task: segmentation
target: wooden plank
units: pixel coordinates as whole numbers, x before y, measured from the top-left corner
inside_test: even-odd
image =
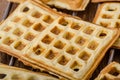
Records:
[[[5,0],[0,0],[0,21],[3,20],[3,16],[7,7],[9,3]]]

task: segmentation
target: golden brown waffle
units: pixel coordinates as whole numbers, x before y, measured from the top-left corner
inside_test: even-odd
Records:
[[[101,71],[97,78],[94,80],[120,80],[120,64],[116,62],[113,62],[111,63]]]
[[[93,23],[98,24],[102,26],[112,28],[110,27],[115,28],[120,28],[120,3],[104,3],[102,4],[98,7],[98,9],[96,15],[93,21]],[[120,48],[120,37],[119,37],[116,42],[115,42],[113,46],[117,48]]]
[[[117,38],[119,34],[117,29],[108,29],[82,20],[53,11],[52,9],[45,6],[41,4],[36,3],[32,0],[33,1],[27,1],[19,5],[17,9],[1,24],[0,31],[0,51],[2,51],[14,56],[21,60],[26,64],[31,66],[36,67],[42,68],[50,72],[52,72],[63,76],[69,79],[76,80],[81,80],[81,79],[85,80],[89,78],[97,66],[104,55],[105,53],[114,42]]]
[[[12,67],[6,65],[0,64],[0,80],[59,80],[51,76],[41,73],[35,73],[31,71],[20,68]]]
[[[91,1],[96,3],[97,2],[104,2],[115,1],[120,1],[120,0],[93,0]]]
[[[36,0],[38,3],[42,1],[44,3],[49,5],[53,5],[59,8],[68,9],[69,10],[80,11],[85,10],[85,9],[87,6],[90,0]],[[7,0],[9,1],[18,2],[22,2],[27,0]]]

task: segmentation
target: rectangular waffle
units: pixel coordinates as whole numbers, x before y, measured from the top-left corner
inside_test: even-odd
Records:
[[[58,79],[48,75],[41,73],[37,73],[27,70],[20,68],[7,66],[7,65],[0,64],[0,80],[58,80]]]
[[[90,0],[35,0],[39,3],[41,1],[46,4],[51,5],[53,5],[59,8],[68,9],[69,10],[80,11],[85,10],[85,9],[87,6]],[[9,1],[18,2],[22,2],[27,0],[7,0]]]
[[[119,33],[117,29],[110,29],[99,26],[70,16],[68,15],[64,15],[63,13],[59,13],[44,5],[31,0],[32,1],[27,1],[19,5],[15,11],[1,24],[0,29],[0,51],[5,52],[16,57],[20,60],[21,60],[26,64],[31,66],[36,67],[42,68],[50,72],[52,72],[72,80],[79,80],[83,79],[84,80],[89,79],[92,73],[95,69],[107,50],[108,50],[118,37]]]
[[[103,69],[95,80],[120,80],[120,64],[116,62],[113,62],[111,63]]]
[[[104,3],[102,4],[98,7],[98,9],[96,15],[93,21],[93,23],[98,24],[105,27],[114,28],[120,28],[120,3]],[[120,36],[115,43],[114,42],[113,47],[120,48]]]
[[[120,0],[93,0],[91,1],[96,3],[97,2],[104,2],[115,1],[120,1]]]

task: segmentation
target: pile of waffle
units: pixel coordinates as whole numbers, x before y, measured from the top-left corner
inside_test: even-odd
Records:
[[[104,56],[106,52],[114,43],[117,40],[119,36],[119,29],[115,27],[109,28],[98,25],[97,25],[100,21],[105,19],[98,18],[98,15],[95,19],[96,24],[84,21],[77,17],[58,12],[45,5],[44,3],[61,7],[57,4],[68,2],[68,6],[72,4],[72,2],[67,1],[60,0],[52,2],[52,0],[43,0],[43,4],[41,1],[37,0],[23,0],[19,6],[16,9],[5,21],[1,23],[0,28],[0,51],[4,52],[17,58],[25,64],[41,70],[49,72],[51,74],[58,76],[58,79],[62,79],[79,80],[85,80],[89,79],[94,71],[97,67]],[[1,64],[0,69],[0,74],[5,74],[6,76],[3,75],[3,80],[41,80],[39,79],[46,80],[57,80],[57,79],[50,76],[43,75],[20,69],[8,67]],[[81,3],[78,8],[74,9],[75,10],[81,9],[82,10],[80,6],[84,5],[83,10],[87,4],[88,4],[89,0],[85,0],[83,1],[79,0],[75,0],[74,5]],[[104,12],[109,13],[109,8],[111,12],[111,7],[106,7],[101,11]],[[119,14],[119,4],[116,8],[112,7],[112,11],[114,9],[116,10],[116,14]],[[61,5],[66,5],[64,4],[60,5],[64,8],[72,10],[74,7],[70,8]],[[106,14],[103,14],[102,18],[107,17]],[[19,2],[16,0],[14,0],[14,2]],[[115,22],[116,24],[120,26],[117,22]],[[120,47],[118,46],[114,46],[118,48]],[[12,71],[12,74],[8,73]],[[23,73],[27,73],[24,76]],[[101,12],[99,15],[102,14]],[[106,22],[109,21],[108,19]],[[7,71],[3,70],[6,69]],[[118,8],[117,10],[115,9]]]

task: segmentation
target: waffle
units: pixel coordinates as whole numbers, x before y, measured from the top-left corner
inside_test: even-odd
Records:
[[[98,7],[98,9],[96,15],[93,21],[93,23],[98,24],[105,27],[114,28],[120,28],[120,3],[104,3],[102,4]],[[120,46],[120,36],[115,43],[114,42],[113,47],[118,48],[119,50]]]
[[[72,1],[68,0],[35,0],[39,3],[41,1],[46,4],[51,5],[53,5],[59,8],[61,8],[75,11],[80,11],[85,10],[85,9],[88,4],[90,0],[70,0]],[[18,2],[22,2],[27,0],[7,0],[9,1]]]
[[[81,79],[85,80],[89,78],[108,49],[115,41],[118,37],[119,33],[117,29],[109,29],[87,22],[80,19],[65,15],[63,13],[59,13],[44,5],[31,0],[32,1],[27,1],[19,5],[17,9],[1,24],[0,31],[0,38],[1,36],[0,43],[0,51],[7,53],[10,55],[17,57],[18,59],[22,61],[26,64],[31,66],[40,68],[44,69],[49,72],[55,73],[56,74],[72,80],[81,80]]]
[[[103,2],[114,1],[120,1],[120,0],[93,0],[91,1],[96,3],[97,2]]]
[[[120,80],[120,64],[116,62],[113,62],[111,63],[101,71],[97,78],[94,80]]]
[[[0,80],[59,80],[48,75],[41,73],[35,73],[31,71],[20,68],[12,67],[6,65],[0,64]]]

